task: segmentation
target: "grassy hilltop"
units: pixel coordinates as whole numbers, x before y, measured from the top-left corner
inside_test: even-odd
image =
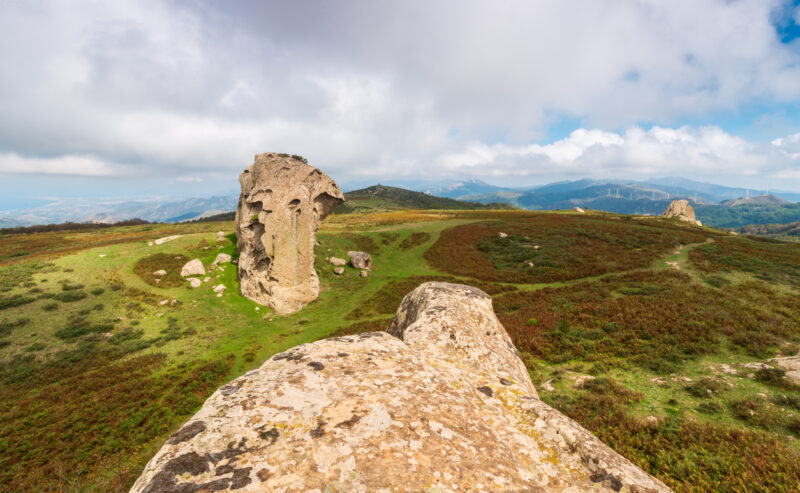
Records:
[[[0,491],[127,491],[150,457],[219,385],[260,365],[267,357],[295,345],[329,336],[385,329],[403,296],[424,280],[446,280],[474,285],[493,295],[495,311],[518,347],[542,399],[571,416],[619,452],[678,491],[796,491],[800,484],[800,391],[777,370],[752,364],[774,356],[797,354],[800,337],[800,246],[732,235],[671,220],[608,214],[481,210],[401,211],[339,214],[327,218],[318,234],[317,267],[322,289],[319,299],[295,315],[279,316],[239,295],[234,265],[209,273],[210,281],[193,290],[176,274],[187,259],[200,258],[207,267],[219,252],[237,255],[231,221],[0,235]],[[349,266],[340,278],[324,258],[356,249],[371,253],[375,268],[366,279]],[[148,247],[148,241],[170,235],[182,235],[174,241]],[[156,284],[152,271],[167,269],[164,280]],[[220,283],[228,287],[220,298],[211,289]],[[215,240],[219,229],[228,233],[224,241]]]

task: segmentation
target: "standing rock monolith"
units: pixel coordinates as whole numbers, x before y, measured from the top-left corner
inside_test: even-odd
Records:
[[[702,223],[696,219],[694,210],[689,204],[688,200],[683,199],[681,200],[673,200],[662,214],[663,217],[676,217],[681,220],[695,224],[702,227]]]
[[[344,201],[343,195],[333,180],[318,169],[294,158],[273,153],[255,155],[255,162],[240,174],[241,193],[236,214],[237,247],[240,253],[238,267],[242,294],[258,303],[269,306],[280,314],[294,313],[318,297],[319,281],[314,268],[314,256],[315,234],[322,220]]]

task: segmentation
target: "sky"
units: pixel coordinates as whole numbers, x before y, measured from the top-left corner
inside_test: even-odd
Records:
[[[580,178],[644,179],[671,175],[728,185],[800,191],[800,0],[593,0],[481,1],[465,0],[343,1],[163,1],[5,0],[0,3],[0,188],[4,203],[41,197],[186,196],[229,192],[238,188],[237,177],[258,152],[299,153],[340,183],[478,178],[497,185],[524,186]]]

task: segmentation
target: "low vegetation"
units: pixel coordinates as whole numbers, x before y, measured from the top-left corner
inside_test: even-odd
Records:
[[[669,220],[611,215],[478,210],[396,211],[373,196],[374,214],[336,214],[323,223],[315,253],[322,291],[319,299],[295,315],[282,317],[239,296],[235,266],[208,271],[209,282],[188,290],[179,270],[189,259],[199,258],[207,267],[219,252],[235,255],[235,236],[216,243],[216,231],[234,231],[232,222],[202,222],[174,225],[136,225],[66,233],[60,231],[0,236],[0,475],[0,491],[127,491],[149,458],[219,385],[256,367],[273,354],[318,338],[385,330],[402,298],[420,283],[431,280],[472,284],[493,296],[494,308],[522,355],[542,399],[572,417],[618,451],[678,491],[795,491],[800,483],[800,390],[768,358],[797,353],[800,347],[800,256],[796,245],[738,237]],[[370,252],[375,266],[366,279],[349,266],[337,277],[326,257],[344,257],[350,249]],[[153,239],[174,234],[184,235],[170,243],[148,246]],[[220,298],[210,289],[219,283],[227,288]]]

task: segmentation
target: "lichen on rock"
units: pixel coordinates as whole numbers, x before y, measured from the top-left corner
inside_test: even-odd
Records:
[[[314,268],[314,256],[315,234],[321,221],[345,200],[342,193],[332,179],[319,170],[296,159],[273,153],[255,155],[255,162],[240,174],[241,193],[236,213],[236,222],[239,256],[238,268],[242,294],[258,303],[269,306],[283,314],[295,312],[318,297],[319,281]]]
[[[405,297],[387,332],[376,332],[326,339],[292,348],[217,390],[190,421],[174,434],[151,460],[131,491],[135,493],[191,491],[388,491],[588,491],[664,492],[670,489],[616,453],[575,422],[539,400],[531,380],[510,339],[493,312],[490,296],[470,286],[426,282]]]

